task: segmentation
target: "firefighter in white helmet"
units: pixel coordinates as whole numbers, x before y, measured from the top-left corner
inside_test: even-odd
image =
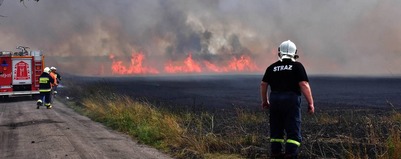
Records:
[[[262,107],[265,109],[269,109],[270,117],[270,130],[271,156],[274,158],[297,158],[302,139],[301,134],[301,111],[300,107],[301,103],[301,94],[304,95],[308,104],[308,112],[313,115],[314,111],[314,105],[308,77],[304,67],[301,63],[296,61],[298,57],[296,45],[292,41],[289,40],[282,42],[278,49],[278,61],[272,64],[267,68],[260,85],[260,91],[262,103]],[[285,153],[283,150],[282,144],[285,144]],[[268,91],[269,85],[271,91],[269,96]]]
[[[57,90],[59,83],[60,85],[61,79],[61,75],[57,72],[57,68],[53,66],[51,68],[50,66],[51,74],[51,75],[55,77],[56,81],[55,83],[57,83],[53,86],[53,90],[54,94],[57,94]]]
[[[52,108],[51,101],[51,97],[52,83],[53,85],[55,81],[54,81],[53,77],[51,77],[49,73],[51,71],[49,67],[45,67],[43,72],[39,78],[39,86],[40,98],[37,102],[37,108],[38,110],[40,106],[44,104],[48,109],[50,109]]]

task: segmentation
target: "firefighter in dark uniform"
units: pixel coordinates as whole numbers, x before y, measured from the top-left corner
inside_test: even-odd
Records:
[[[279,60],[268,67],[263,77],[260,88],[262,103],[262,107],[265,109],[269,109],[270,117],[270,130],[271,156],[274,158],[297,158],[302,139],[301,134],[301,93],[304,95],[308,104],[308,112],[313,115],[314,111],[314,104],[308,78],[305,69],[301,63],[296,61],[298,57],[297,53],[296,45],[289,40],[282,42],[278,49],[279,53],[278,52]],[[268,88],[270,85],[270,95],[268,95]],[[284,151],[282,145],[286,145]]]
[[[40,106],[44,104],[48,109],[50,109],[52,108],[51,101],[51,96],[52,86],[55,82],[53,78],[49,75],[50,71],[51,71],[49,67],[46,67],[43,72],[39,78],[39,86],[40,98],[37,102],[37,108],[38,110]]]

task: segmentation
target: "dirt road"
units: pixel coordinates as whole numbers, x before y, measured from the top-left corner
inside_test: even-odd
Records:
[[[0,103],[0,158],[15,159],[19,159],[38,158],[43,159],[66,158],[71,158],[78,159],[82,158],[95,159],[103,158],[122,159],[147,159],[154,158],[161,159],[170,157],[152,148],[138,144],[127,136],[104,127],[104,126],[76,113],[72,110],[56,100],[53,109],[47,109],[43,107],[36,109],[35,102],[31,100],[25,100],[23,101],[13,101]]]

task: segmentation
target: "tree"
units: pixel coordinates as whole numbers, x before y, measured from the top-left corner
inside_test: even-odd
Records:
[[[4,0],[0,0],[0,6],[1,6]],[[21,3],[23,3],[28,0],[20,0]],[[37,2],[40,0],[33,0]],[[24,3],[24,5],[25,5],[25,4]]]
[[[20,3],[24,3],[22,4],[26,7],[25,5],[25,1],[28,1],[26,0],[20,0]],[[0,6],[1,6],[4,0],[0,0]],[[5,17],[6,16],[0,15],[0,19],[1,17]],[[33,0],[37,2],[40,0]]]

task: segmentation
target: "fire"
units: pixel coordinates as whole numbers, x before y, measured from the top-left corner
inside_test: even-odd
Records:
[[[174,65],[172,61],[168,62],[164,69],[166,73],[185,73],[202,72],[201,66],[195,61],[192,59],[192,55],[190,53],[187,58],[184,60],[183,64]]]
[[[228,63],[227,66],[219,67],[214,64],[207,61],[204,61],[205,66],[211,71],[214,72],[243,72],[248,71],[252,72],[261,70],[259,68],[252,60],[249,56],[242,55],[240,58],[233,57]]]
[[[112,54],[108,57],[113,60],[112,65],[112,73],[115,74],[158,74],[159,72],[157,69],[150,67],[143,66],[143,62],[145,58],[144,54],[141,52],[135,53],[137,52],[133,52],[131,56],[131,62],[129,66],[125,66],[123,63],[123,61],[116,61],[114,58],[116,57]]]
[[[193,59],[192,54],[188,54],[188,56],[182,61],[168,61],[164,63],[164,68],[158,69],[152,67],[144,66],[145,56],[142,52],[133,52],[131,56],[130,64],[128,66],[124,65],[123,61],[115,59],[115,55],[111,54],[109,56],[110,59],[112,59],[112,64],[111,69],[113,74],[129,75],[130,74],[158,74],[163,70],[164,73],[172,74],[181,73],[219,73],[242,72],[254,72],[262,70],[253,62],[251,57],[246,55],[242,55],[238,57],[233,57],[230,59],[225,61],[219,62],[219,64],[214,63],[207,60],[197,60]]]

